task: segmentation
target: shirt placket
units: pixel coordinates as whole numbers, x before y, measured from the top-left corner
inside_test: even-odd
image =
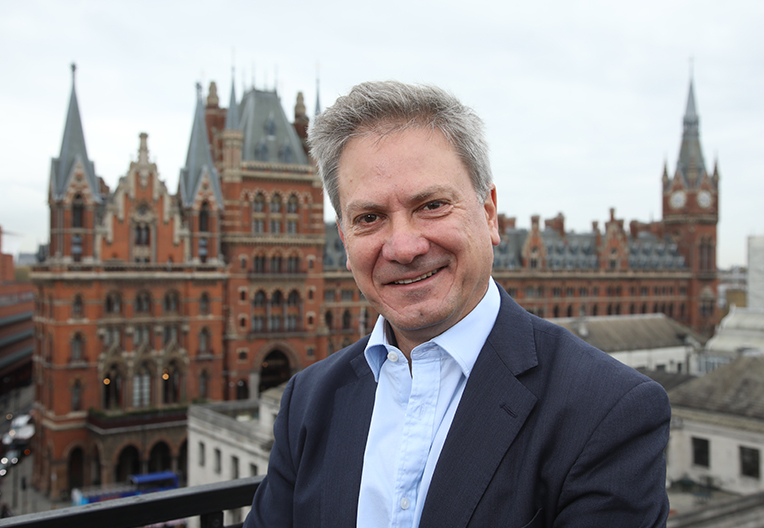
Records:
[[[436,347],[429,347],[423,350],[415,350],[412,354],[412,383],[405,414],[401,438],[401,455],[396,474],[393,504],[392,527],[413,527],[418,496],[417,491],[427,460],[432,440],[436,406],[440,383],[440,355]]]

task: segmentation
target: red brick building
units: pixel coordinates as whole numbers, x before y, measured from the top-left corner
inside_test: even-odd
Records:
[[[49,255],[32,273],[36,289],[34,375],[37,389],[38,433],[35,439],[35,485],[56,497],[74,487],[125,480],[129,474],[165,469],[186,472],[186,406],[195,400],[256,399],[259,393],[366,334],[377,315],[362,297],[345,265],[345,253],[335,227],[324,222],[322,185],[304,148],[308,117],[300,94],[290,122],[276,92],[249,89],[238,102],[232,87],[228,108],[221,107],[215,83],[211,83],[205,102],[199,90],[187,157],[180,171],[177,193],[169,192],[149,156],[148,135],[139,135],[138,156],[112,191],[97,175],[87,152],[74,83],[60,153],[51,163],[49,198],[51,224]],[[494,276],[525,308],[544,317],[662,312],[701,332],[710,333],[714,325],[716,223],[718,219],[718,172],[707,175],[700,148],[693,92],[691,84],[682,147],[674,177],[663,177],[664,218],[661,222],[623,224],[613,212],[601,231],[595,222],[590,233],[566,233],[562,214],[544,223],[534,216],[530,229],[517,229],[515,219],[501,218],[502,244],[495,249]]]
[[[0,397],[4,397],[4,402],[10,404],[10,392],[15,388],[26,385],[31,381],[34,334],[33,318],[34,308],[34,288],[30,282],[16,282],[15,277],[15,268],[12,255],[0,253]],[[2,230],[0,226],[0,250],[2,247]]]

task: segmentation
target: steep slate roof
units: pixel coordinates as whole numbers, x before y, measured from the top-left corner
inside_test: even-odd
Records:
[[[679,253],[677,244],[672,241],[660,239],[651,233],[644,232],[640,232],[636,239],[630,237],[628,242],[629,252],[629,268],[634,269],[680,269],[685,267],[685,258]]]
[[[727,364],[721,366],[706,375],[684,384],[670,392],[669,397],[672,407],[683,407],[756,419],[764,419],[764,356],[742,356]]]
[[[276,92],[263,91],[252,89],[244,95],[239,107],[239,128],[243,130],[242,161],[261,161],[273,163],[284,163],[305,165],[309,163],[297,133],[285,114],[279,98]]]
[[[553,228],[545,228],[540,234],[547,253],[547,269],[556,270],[594,270],[598,268],[597,237],[595,232],[583,233],[567,232],[564,239]],[[679,254],[677,245],[669,240],[660,239],[649,233],[641,232],[635,239],[627,235],[627,243],[629,250],[629,269],[652,269],[656,270],[681,269],[686,267],[685,258]],[[522,268],[522,249],[529,234],[527,229],[512,228],[502,234],[500,244],[494,248],[494,269],[513,270]]]
[[[325,271],[346,271],[346,253],[337,227],[336,222],[326,222],[325,227],[324,262],[323,266]]]
[[[684,346],[693,340],[703,344],[704,338],[696,334],[690,329],[660,313],[652,314],[605,316],[588,316],[584,318],[558,318],[549,320],[566,328],[587,342],[605,352],[654,349]]]
[[[698,177],[695,182],[695,186],[699,185],[701,177],[706,171],[699,136],[699,119],[696,108],[693,82],[691,79],[686,110],[683,120],[683,132],[677,165],[677,169],[681,174],[685,184],[689,186],[690,183],[688,179],[691,168],[698,171]]]
[[[51,174],[51,193],[54,200],[63,200],[71,178],[73,168],[78,160],[82,163],[87,181],[94,199],[98,203],[102,202],[99,184],[95,172],[94,165],[88,158],[76,93],[74,81],[76,66],[72,63],[72,87],[61,149],[59,157],[52,159]]]
[[[184,208],[192,205],[201,184],[202,177],[205,172],[209,175],[210,182],[219,208],[224,208],[219,176],[213,162],[207,132],[204,107],[202,102],[201,85],[197,84],[197,101],[196,108],[185,166],[180,170],[179,183],[179,192]]]

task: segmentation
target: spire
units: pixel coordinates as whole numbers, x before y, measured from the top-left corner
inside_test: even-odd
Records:
[[[319,78],[317,75],[316,82],[316,99],[315,110],[314,119],[320,114],[321,110],[320,99],[320,95]]]
[[[64,198],[73,173],[73,169],[78,161],[82,164],[87,182],[95,201],[101,203],[101,197],[93,163],[88,158],[75,87],[75,78],[76,66],[73,62],[71,66],[72,74],[72,86],[61,149],[59,157],[52,160],[51,183],[52,198],[57,201]]]
[[[236,102],[235,87],[234,71],[232,67],[232,79],[230,99],[229,105],[226,116],[225,126],[225,130],[235,130],[239,128],[238,107]]]
[[[691,77],[685,114],[683,118],[683,132],[679,156],[676,169],[680,172],[686,183],[700,181],[702,174],[706,172],[699,136],[699,119],[696,108],[693,79]],[[689,174],[691,170],[694,174]]]
[[[192,205],[199,190],[204,174],[208,175],[219,208],[223,209],[223,203],[219,177],[213,163],[208,137],[205,119],[205,110],[202,100],[202,91],[201,84],[197,83],[197,97],[196,108],[185,166],[180,170],[179,183],[179,192],[183,206],[188,207]]]

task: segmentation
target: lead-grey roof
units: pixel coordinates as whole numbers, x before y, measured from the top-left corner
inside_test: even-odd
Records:
[[[547,228],[540,233],[546,252],[546,261],[547,269],[556,270],[596,270],[599,265],[596,232],[582,233],[568,232],[563,239],[555,229]],[[642,232],[636,238],[628,237],[627,242],[629,249],[629,269],[664,270],[685,268],[685,259],[679,253],[677,245],[668,240],[659,239],[651,234]],[[522,268],[522,249],[529,234],[527,229],[512,228],[502,234],[500,244],[494,247],[494,269],[505,270],[513,270]]]
[[[702,150],[699,137],[699,119],[696,107],[693,82],[691,79],[688,96],[686,111],[683,120],[683,132],[677,165],[677,169],[680,173],[686,186],[690,186],[690,181],[688,178],[692,170],[697,171],[695,182],[695,186],[699,185],[702,176],[706,171]]]
[[[179,192],[184,207],[188,207],[192,205],[199,188],[204,172],[209,174],[210,181],[219,209],[224,208],[219,176],[213,162],[207,132],[204,107],[202,102],[201,87],[197,84],[197,101],[185,167],[180,170],[179,183]]]
[[[72,64],[72,87],[60,154],[58,158],[53,158],[51,166],[51,192],[54,200],[60,200],[64,198],[71,179],[73,167],[78,160],[82,163],[87,181],[94,199],[97,203],[101,203],[102,199],[93,163],[88,158],[86,146],[76,93],[74,79],[75,66]]]
[[[278,95],[274,92],[252,89],[245,93],[239,107],[239,128],[243,130],[242,160],[249,161],[261,161],[273,163],[282,163],[307,165],[309,162],[303,149],[301,141],[292,125],[286,117]]]
[[[704,376],[686,383],[669,392],[669,397],[672,407],[683,407],[764,420],[764,356],[758,356],[742,356],[727,364],[720,366]]]
[[[694,342],[702,343],[704,338],[693,331],[661,313],[650,314],[607,316],[595,316],[580,318],[562,318],[550,319],[555,323],[566,328],[597,348],[606,352],[613,352],[635,350],[649,350],[690,345]]]

